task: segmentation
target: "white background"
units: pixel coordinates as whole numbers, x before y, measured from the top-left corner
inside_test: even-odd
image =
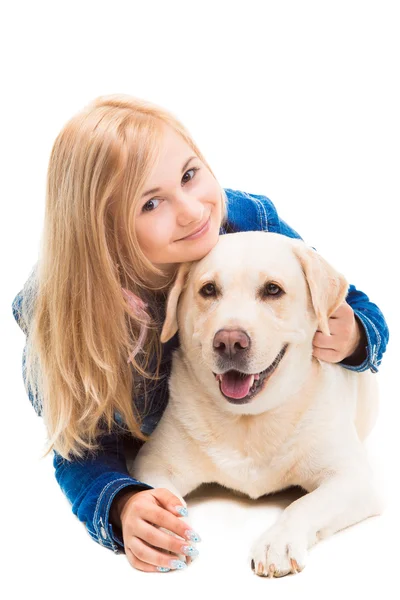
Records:
[[[7,598],[19,598],[26,594],[35,598],[136,597],[140,594],[163,598],[216,596],[285,598],[307,593],[308,598],[374,597],[389,585],[398,587],[398,513],[399,399],[395,360],[398,353],[398,228],[400,111],[398,2],[341,1],[331,2],[242,2],[116,1],[108,2],[17,2],[3,8],[1,41],[2,71],[1,115],[2,189],[2,292],[1,296],[2,368],[2,568],[1,586],[8,587]],[[221,489],[189,500],[189,523],[201,534],[200,557],[184,572],[148,574],[133,570],[123,554],[117,556],[93,542],[72,513],[53,476],[51,457],[40,460],[46,442],[43,424],[31,407],[22,384],[21,359],[24,337],[12,318],[11,304],[37,258],[43,218],[46,170],[52,144],[63,124],[98,94],[125,92],[164,105],[186,124],[223,186],[269,196],[284,219],[379,306],[390,324],[391,340],[379,374],[382,401],[380,419],[370,441],[370,451],[387,492],[386,514],[348,529],[312,549],[306,569],[300,575],[273,580],[255,577],[246,562],[251,542],[274,521],[290,495],[255,502],[238,499]]]

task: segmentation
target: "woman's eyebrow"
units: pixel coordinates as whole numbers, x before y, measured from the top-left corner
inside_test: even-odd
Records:
[[[150,194],[159,193],[157,192],[161,191],[161,188],[157,187],[149,190],[142,194],[142,198]],[[195,155],[193,155],[186,161],[182,168],[182,175],[192,159],[197,158],[199,158]]]

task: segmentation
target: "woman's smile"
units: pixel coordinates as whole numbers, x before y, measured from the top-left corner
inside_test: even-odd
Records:
[[[190,234],[184,237],[177,240],[175,241],[192,240],[197,239],[202,236],[209,231],[210,225],[210,217],[208,217],[206,221],[202,221],[204,222]]]

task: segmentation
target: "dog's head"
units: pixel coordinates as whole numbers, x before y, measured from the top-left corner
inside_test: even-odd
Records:
[[[291,239],[279,234],[262,232],[243,232],[221,236],[217,244],[205,258],[195,263],[186,263],[181,266],[168,298],[166,316],[160,340],[165,343],[179,330],[182,349],[197,378],[218,403],[235,413],[256,413],[266,408],[263,402],[267,392],[274,389],[282,373],[293,379],[311,361],[313,336],[318,329],[329,336],[328,318],[345,299],[348,285],[343,276],[335,270],[315,251],[300,240]]]

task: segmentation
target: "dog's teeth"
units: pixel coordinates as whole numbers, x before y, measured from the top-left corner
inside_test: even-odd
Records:
[[[256,376],[252,375],[251,384],[250,382],[250,387],[252,387],[255,379],[255,377]]]

